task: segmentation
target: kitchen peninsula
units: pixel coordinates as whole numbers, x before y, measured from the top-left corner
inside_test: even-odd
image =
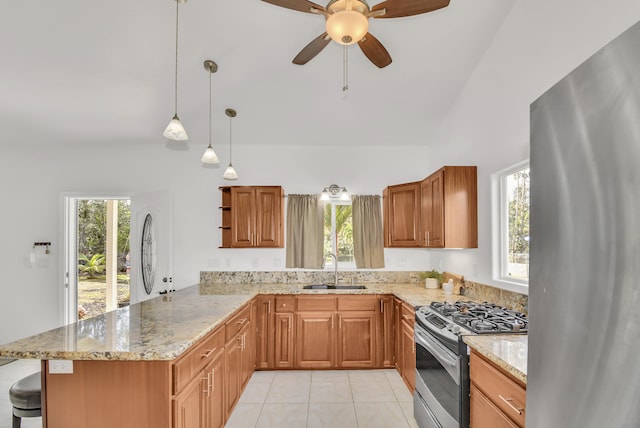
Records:
[[[419,283],[388,284],[367,284],[363,290],[304,290],[301,284],[203,284],[190,287],[93,318],[0,346],[0,356],[11,358],[29,358],[42,360],[44,406],[43,411],[44,426],[51,428],[96,427],[183,427],[196,417],[206,426],[223,426],[256,364],[257,296],[323,296],[338,299],[342,296],[359,296],[372,299],[391,297],[409,308],[428,304],[434,301],[454,301],[461,298],[456,295],[444,295],[441,290],[427,290]],[[51,360],[73,360],[73,374],[52,373]],[[376,304],[374,311],[378,318],[382,309]],[[381,358],[374,363],[381,367],[383,363]]]

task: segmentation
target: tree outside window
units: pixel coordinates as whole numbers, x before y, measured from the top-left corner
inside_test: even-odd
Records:
[[[503,237],[506,241],[506,250],[502,256],[503,261],[502,272],[503,276],[520,281],[527,282],[529,274],[529,231],[530,185],[530,172],[528,163],[523,167],[503,176],[502,196],[503,206],[506,211],[506,221],[502,229]]]
[[[324,210],[324,242],[325,266],[332,266],[334,262],[332,257],[328,254],[336,254],[341,265],[354,265],[353,244],[352,207],[350,203],[346,204],[331,202],[325,205]]]

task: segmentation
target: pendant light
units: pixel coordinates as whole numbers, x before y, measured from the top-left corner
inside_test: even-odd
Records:
[[[207,59],[204,63],[204,67],[209,73],[209,144],[201,158],[201,162],[205,164],[218,164],[219,160],[217,155],[211,145],[212,135],[212,74],[216,72],[218,68],[217,64],[213,61]]]
[[[229,118],[229,144],[230,148],[229,152],[230,156],[230,162],[228,167],[224,173],[223,178],[227,180],[237,180],[238,176],[232,164],[232,118],[237,116],[237,111],[231,108],[226,108],[225,113]]]
[[[188,136],[183,126],[178,117],[177,110],[178,84],[178,21],[179,3],[186,3],[187,0],[176,0],[176,38],[175,69],[174,102],[174,115],[170,122],[163,133],[163,136],[171,140],[182,141],[187,140]]]

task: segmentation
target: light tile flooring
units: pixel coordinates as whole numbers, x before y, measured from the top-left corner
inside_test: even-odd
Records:
[[[9,389],[13,383],[22,378],[40,370],[40,360],[18,360],[5,365],[0,366],[0,428],[11,428],[12,424],[12,407],[9,398]],[[42,428],[42,417],[35,418],[22,418],[22,428]]]
[[[227,423],[226,428],[305,428],[318,428],[322,427],[341,428],[417,428],[413,415],[412,397],[396,370],[345,370],[341,371],[259,371],[254,373]],[[0,367],[0,428],[11,428],[11,405],[8,394],[10,386],[16,381],[40,369],[40,360],[18,360]],[[23,418],[22,428],[38,428],[42,426],[42,418]]]
[[[322,427],[339,428],[411,428],[418,427],[413,417],[413,404],[411,395],[396,370],[345,370],[343,371],[258,371],[254,373],[227,423],[226,428],[318,428]]]

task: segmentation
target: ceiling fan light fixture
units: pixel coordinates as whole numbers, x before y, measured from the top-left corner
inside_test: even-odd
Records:
[[[368,18],[360,12],[355,10],[342,10],[334,13],[329,16],[326,21],[326,31],[333,41],[343,45],[350,45],[358,42],[368,33]]]

